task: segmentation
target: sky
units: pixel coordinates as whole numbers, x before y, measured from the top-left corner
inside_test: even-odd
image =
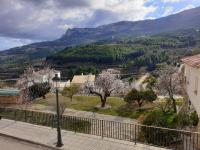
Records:
[[[169,15],[188,9],[200,6],[200,0],[0,0],[0,50],[4,50],[10,48],[24,45],[35,42],[58,39],[62,35],[66,32],[67,29],[73,28],[94,27],[115,22],[122,21],[134,21],[148,19],[154,19],[162,17]]]

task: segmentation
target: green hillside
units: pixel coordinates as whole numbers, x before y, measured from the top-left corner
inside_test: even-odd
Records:
[[[71,66],[75,67],[79,66],[86,67],[95,66],[98,68],[103,65],[107,67],[112,65],[122,67],[124,71],[129,70],[137,70],[144,66],[149,71],[155,70],[157,65],[163,63],[174,63],[179,62],[179,58],[185,56],[194,54],[199,52],[200,42],[200,32],[193,29],[183,30],[175,32],[159,34],[151,36],[145,36],[137,38],[127,37],[122,37],[113,39],[108,43],[104,43],[104,41],[100,41],[97,43],[86,45],[84,46],[68,47],[61,51],[51,56],[47,57],[47,61],[49,61],[58,66],[65,66],[69,67]]]

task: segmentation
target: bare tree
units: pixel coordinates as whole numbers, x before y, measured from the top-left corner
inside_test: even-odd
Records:
[[[50,63],[46,62],[44,62],[43,65],[43,70],[47,75],[47,82],[50,84],[51,79],[54,77],[52,73],[53,69],[52,70],[52,65]]]
[[[110,70],[105,70],[107,71],[102,71],[101,75],[100,73],[95,82],[96,83],[91,83],[87,82],[85,86],[86,90],[91,94],[94,94],[100,97],[101,103],[101,107],[105,107],[106,101],[109,96],[111,96],[111,94],[117,94],[121,92],[123,90],[124,86],[123,82],[120,79],[120,78],[119,74],[116,74],[114,73]]]
[[[17,82],[17,86],[20,91],[20,97],[18,101],[18,104],[21,104],[18,106],[23,106],[25,110],[26,110],[29,105],[31,104],[31,100],[32,100],[29,93],[29,82],[31,82],[32,78],[32,76],[31,76],[33,72],[33,67],[29,66],[24,72],[24,74],[20,76],[20,78]]]
[[[176,105],[176,101],[174,97],[176,95],[181,93],[181,78],[179,76],[177,69],[171,66],[166,66],[164,69],[159,72],[159,74],[158,87],[157,85],[159,92],[163,95],[168,96],[169,98],[172,102],[173,108],[175,113],[176,111],[177,113]]]

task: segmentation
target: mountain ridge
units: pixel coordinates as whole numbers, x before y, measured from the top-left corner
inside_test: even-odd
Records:
[[[112,39],[117,39],[125,37],[134,37],[152,35],[160,33],[176,31],[177,30],[192,28],[199,29],[200,27],[200,6],[192,9],[186,10],[182,12],[153,20],[147,19],[149,20],[131,21],[122,21],[105,25],[99,26],[95,28],[76,28],[68,29],[62,37],[58,39],[51,41],[40,42],[34,43],[20,47],[13,48],[0,52],[0,64],[5,62],[7,58],[12,61],[17,61],[11,58],[19,58],[20,62],[25,62],[31,57],[31,59],[40,59],[44,58],[61,50],[67,47],[79,45],[83,45],[93,43],[100,41],[104,41]]]

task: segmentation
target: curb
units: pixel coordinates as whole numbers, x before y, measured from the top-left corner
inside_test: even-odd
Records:
[[[62,148],[58,148],[44,144],[40,143],[25,139],[13,136],[2,133],[0,133],[0,136],[2,136],[16,140],[18,140],[29,143],[31,144],[40,146],[44,148],[47,148],[47,150],[62,150]]]

